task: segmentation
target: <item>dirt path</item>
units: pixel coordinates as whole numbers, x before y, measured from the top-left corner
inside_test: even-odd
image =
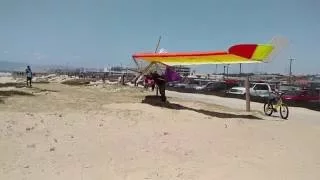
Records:
[[[167,91],[167,95],[171,97],[181,98],[187,100],[197,101],[212,104],[223,106],[236,110],[245,111],[246,105],[246,101],[241,99],[231,98],[226,98],[210,95],[194,94],[186,93],[182,93],[171,91]],[[313,123],[320,123],[320,112],[315,111],[304,108],[296,107],[289,107],[289,116],[288,120],[299,121],[305,121]],[[251,110],[255,112],[263,112],[263,103],[251,102]],[[277,112],[274,117],[278,117],[280,116]],[[267,119],[274,119],[276,118],[272,118],[264,117]]]

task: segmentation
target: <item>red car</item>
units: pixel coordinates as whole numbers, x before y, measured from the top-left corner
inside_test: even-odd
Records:
[[[302,102],[316,101],[320,101],[320,95],[318,91],[311,91],[304,90],[300,91],[291,91],[287,92],[282,96],[283,100],[289,101]]]

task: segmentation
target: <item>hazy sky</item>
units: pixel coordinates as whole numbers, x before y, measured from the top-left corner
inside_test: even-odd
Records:
[[[161,47],[169,51],[188,51],[225,50],[234,43],[264,43],[270,41],[274,35],[284,36],[290,40],[290,46],[271,63],[259,65],[244,65],[244,71],[262,71],[288,73],[288,58],[292,57],[297,59],[293,64],[293,73],[313,73],[320,72],[320,60],[318,54],[320,50],[320,0],[196,0],[93,0],[89,1],[79,0],[0,0],[0,60],[25,62],[39,64],[58,64],[79,66],[83,65],[92,67],[103,66],[110,64],[132,64],[131,55],[136,52],[147,51],[154,51],[158,37],[162,35]],[[200,69],[209,72],[215,72],[215,65],[200,66]],[[239,66],[231,66],[230,72],[239,72]],[[220,71],[224,68],[219,66]]]

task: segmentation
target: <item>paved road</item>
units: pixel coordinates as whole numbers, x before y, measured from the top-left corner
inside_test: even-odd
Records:
[[[241,99],[231,98],[226,98],[212,95],[196,94],[187,93],[183,93],[172,91],[167,91],[166,93],[168,97],[185,98],[189,100],[199,101],[202,102],[206,103],[219,105],[227,107],[234,109],[241,110],[245,111],[246,107],[246,101]],[[289,107],[289,112],[290,112],[288,120],[301,121],[306,121],[314,123],[320,124],[320,112],[298,107]],[[250,106],[252,111],[258,111],[263,112],[263,103],[251,102]],[[279,112],[274,115],[279,116]]]

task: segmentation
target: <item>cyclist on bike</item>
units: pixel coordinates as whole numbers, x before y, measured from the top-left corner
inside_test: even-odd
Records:
[[[280,94],[278,91],[274,90],[275,91],[271,91],[268,98],[269,102],[273,105],[277,104],[278,100],[279,102],[280,97],[279,93]],[[275,108],[272,109],[276,112],[277,112],[277,109]]]

